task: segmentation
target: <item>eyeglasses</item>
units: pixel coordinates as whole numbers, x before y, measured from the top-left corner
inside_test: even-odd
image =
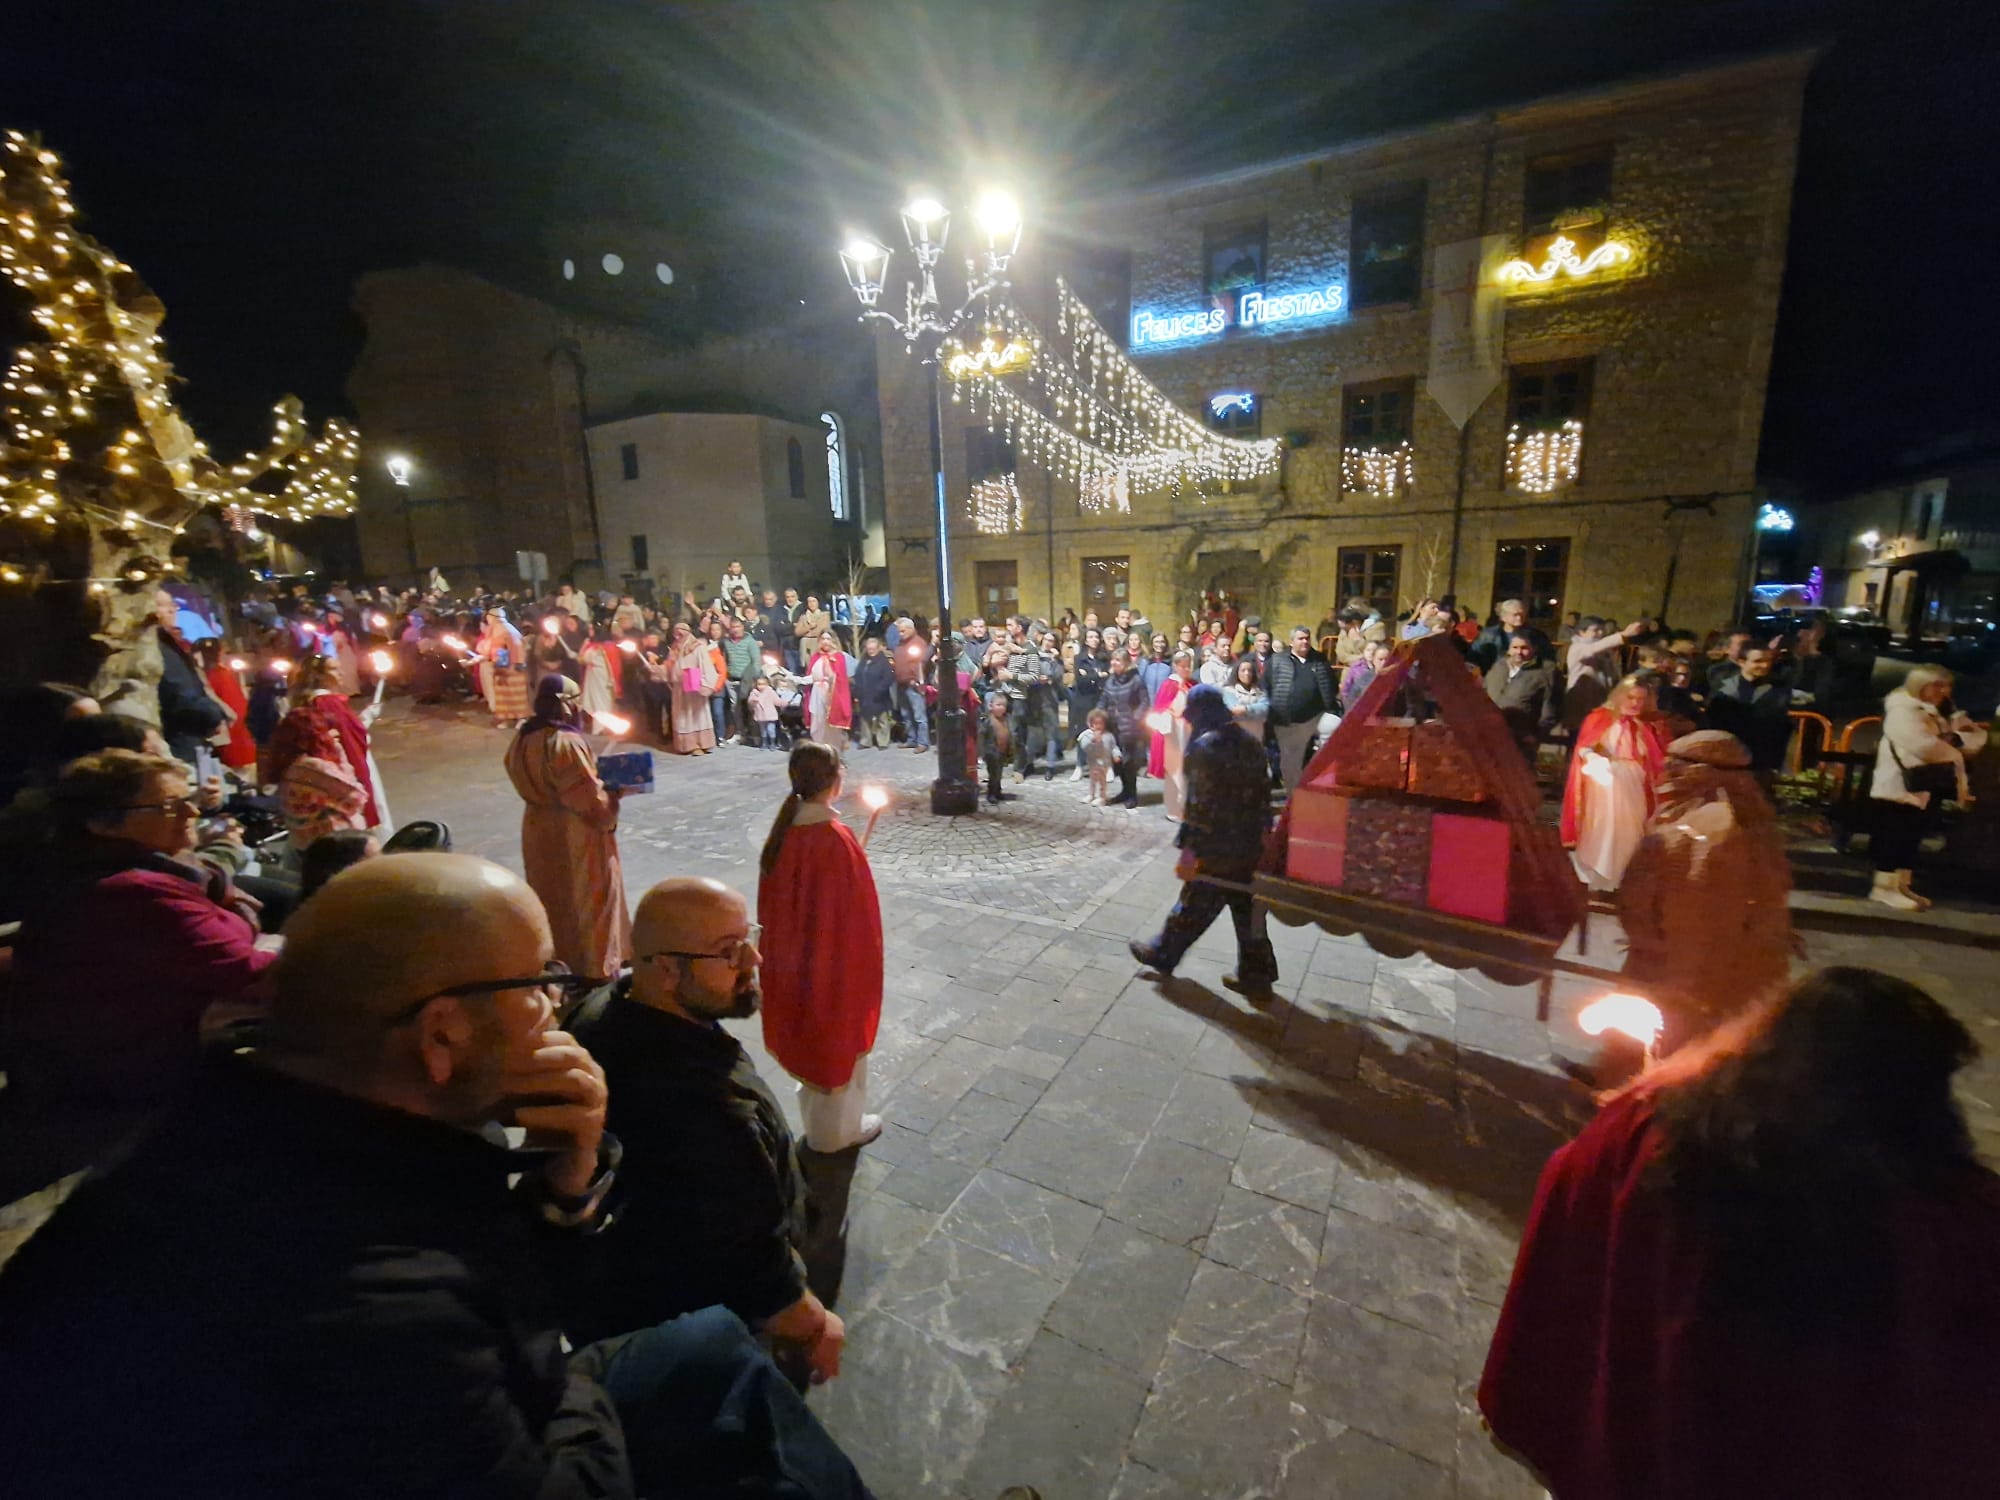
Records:
[[[183,796],[150,803],[121,805],[119,810],[124,812],[141,811],[157,811],[172,816],[198,816],[201,811],[200,804],[192,795]]]
[[[432,1000],[445,997],[466,998],[525,989],[540,989],[554,1006],[560,1008],[569,996],[594,987],[599,981],[590,977],[576,975],[560,960],[550,960],[537,975],[474,982],[453,986],[432,992],[389,1017],[390,1025],[401,1025],[416,1017]]]
[[[740,965],[746,953],[757,951],[763,929],[761,924],[750,923],[744,936],[727,940],[715,952],[699,952],[675,950],[663,950],[644,956],[643,962],[663,957],[690,959],[716,959],[727,963]]]

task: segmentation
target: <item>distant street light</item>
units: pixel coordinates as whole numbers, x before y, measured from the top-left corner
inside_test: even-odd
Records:
[[[1859,545],[1872,552],[1880,546],[1881,538],[1879,531],[1871,529],[1859,534],[1856,539]]]
[[[401,455],[391,455],[386,462],[386,468],[394,484],[400,487],[408,488],[413,470],[413,465],[410,459]]]
[[[949,236],[951,214],[941,200],[926,194],[915,195],[900,212],[905,236],[916,263],[917,275],[905,285],[904,314],[900,318],[878,307],[894,252],[871,235],[850,235],[839,255],[846,277],[863,309],[861,319],[888,323],[922,359],[929,379],[929,431],[937,538],[936,561],[940,628],[937,642],[938,700],[938,775],[930,790],[933,814],[962,815],[978,810],[978,789],[966,765],[963,714],[957,687],[957,652],[953,637],[946,490],[943,464],[940,368],[944,343],[971,319],[973,306],[1008,288],[1007,268],[1019,245],[1023,225],[1016,201],[1005,191],[989,190],[977,198],[972,215],[985,243],[983,265],[969,257],[965,262],[967,291],[955,309],[946,313],[938,293],[935,274]]]

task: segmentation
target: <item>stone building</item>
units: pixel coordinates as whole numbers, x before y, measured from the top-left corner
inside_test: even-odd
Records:
[[[947,403],[945,440],[955,613],[1112,607],[1128,596],[1157,622],[1187,613],[1205,590],[1226,589],[1266,619],[1313,621],[1340,598],[1362,594],[1388,610],[1451,591],[1482,612],[1500,597],[1523,595],[1544,625],[1571,610],[1708,625],[1735,616],[1749,579],[1759,433],[1783,264],[1803,91],[1812,53],[1775,56],[1547,100],[1137,193],[1075,212],[1061,227],[1089,248],[1034,252],[1035,224],[1015,265],[1013,303],[1042,331],[1055,324],[1055,276],[1065,276],[1137,370],[1175,405],[1230,435],[1282,439],[1282,463],[1271,477],[1129,492],[1129,505],[1080,505],[1078,487],[1017,457],[1008,432]],[[928,443],[921,372],[884,343],[878,360],[888,488],[888,561],[897,597],[933,597]],[[975,524],[972,486],[1012,475],[1011,508]]]
[[[847,551],[881,563],[880,454],[876,431],[871,348],[830,314],[805,323],[778,323],[720,337],[678,340],[645,321],[643,304],[590,286],[604,278],[609,252],[581,265],[569,255],[550,271],[546,297],[537,297],[460,269],[430,264],[372,273],[358,283],[354,300],[367,334],[347,386],[364,434],[356,516],[365,575],[402,581],[438,566],[451,581],[501,586],[518,578],[516,553],[541,553],[553,578],[574,577],[583,587],[617,586],[633,573],[630,539],[645,531],[660,558],[674,557],[704,539],[678,530],[684,522],[608,525],[601,503],[607,491],[624,495],[622,468],[594,468],[589,428],[661,412],[732,413],[748,424],[790,423],[811,430],[822,503],[826,502],[825,418],[833,416],[844,432],[848,511],[835,536],[819,528],[824,554],[805,588],[832,582]],[[676,286],[664,260],[620,275],[660,292]],[[666,453],[688,450],[664,448],[647,475],[654,486],[674,483]],[[700,490],[712,476],[689,475],[689,485]],[[765,493],[754,486],[740,495],[749,504]]]

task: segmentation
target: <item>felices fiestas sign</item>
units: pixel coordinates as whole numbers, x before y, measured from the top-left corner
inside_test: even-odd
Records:
[[[1325,321],[1340,317],[1346,309],[1345,287],[1337,283],[1323,287],[1284,293],[1247,290],[1238,295],[1237,326],[1247,329]],[[1200,311],[1166,315],[1142,308],[1133,313],[1130,345],[1134,351],[1221,335],[1230,324],[1227,309],[1213,307]]]

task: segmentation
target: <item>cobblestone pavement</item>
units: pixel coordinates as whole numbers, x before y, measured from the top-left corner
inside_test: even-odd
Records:
[[[1471,1399],[1540,1163],[1588,1115],[1588,1101],[1553,1065],[1587,1049],[1568,1019],[1586,992],[1559,987],[1551,1026],[1534,1020],[1534,995],[1304,929],[1272,928],[1284,977],[1274,1002],[1252,1008],[1218,983],[1233,957],[1224,920],[1165,983],[1137,977],[1124,943],[1157,927],[1175,889],[1158,798],[1138,814],[1085,808],[1075,784],[1030,782],[1002,809],[967,820],[932,819],[922,794],[935,762],[903,750],[849,753],[852,779],[891,783],[900,795],[873,840],[888,943],[888,1001],[871,1073],[890,1126],[859,1166],[842,1311],[850,1324],[846,1373],[814,1401],[883,1497],[992,1496],[1006,1483],[1034,1483],[1052,1500],[1161,1500],[1184,1496],[1528,1497],[1540,1493],[1482,1438]],[[785,786],[780,755],[734,747],[705,758],[659,757],[658,792],[628,801],[621,841],[632,892],[669,873],[702,873],[752,888],[756,853]],[[462,848],[518,867],[518,808],[499,766],[504,737],[469,714],[394,707],[378,733],[378,756],[399,816],[444,816]],[[1869,963],[1926,984],[1995,1044],[1993,920],[1966,912],[1898,922],[1827,901],[1799,913],[1813,962]],[[1967,1097],[1983,1147],[2000,1160],[2000,1063],[1969,1069]],[[1610,951],[1600,920],[1592,957]]]

